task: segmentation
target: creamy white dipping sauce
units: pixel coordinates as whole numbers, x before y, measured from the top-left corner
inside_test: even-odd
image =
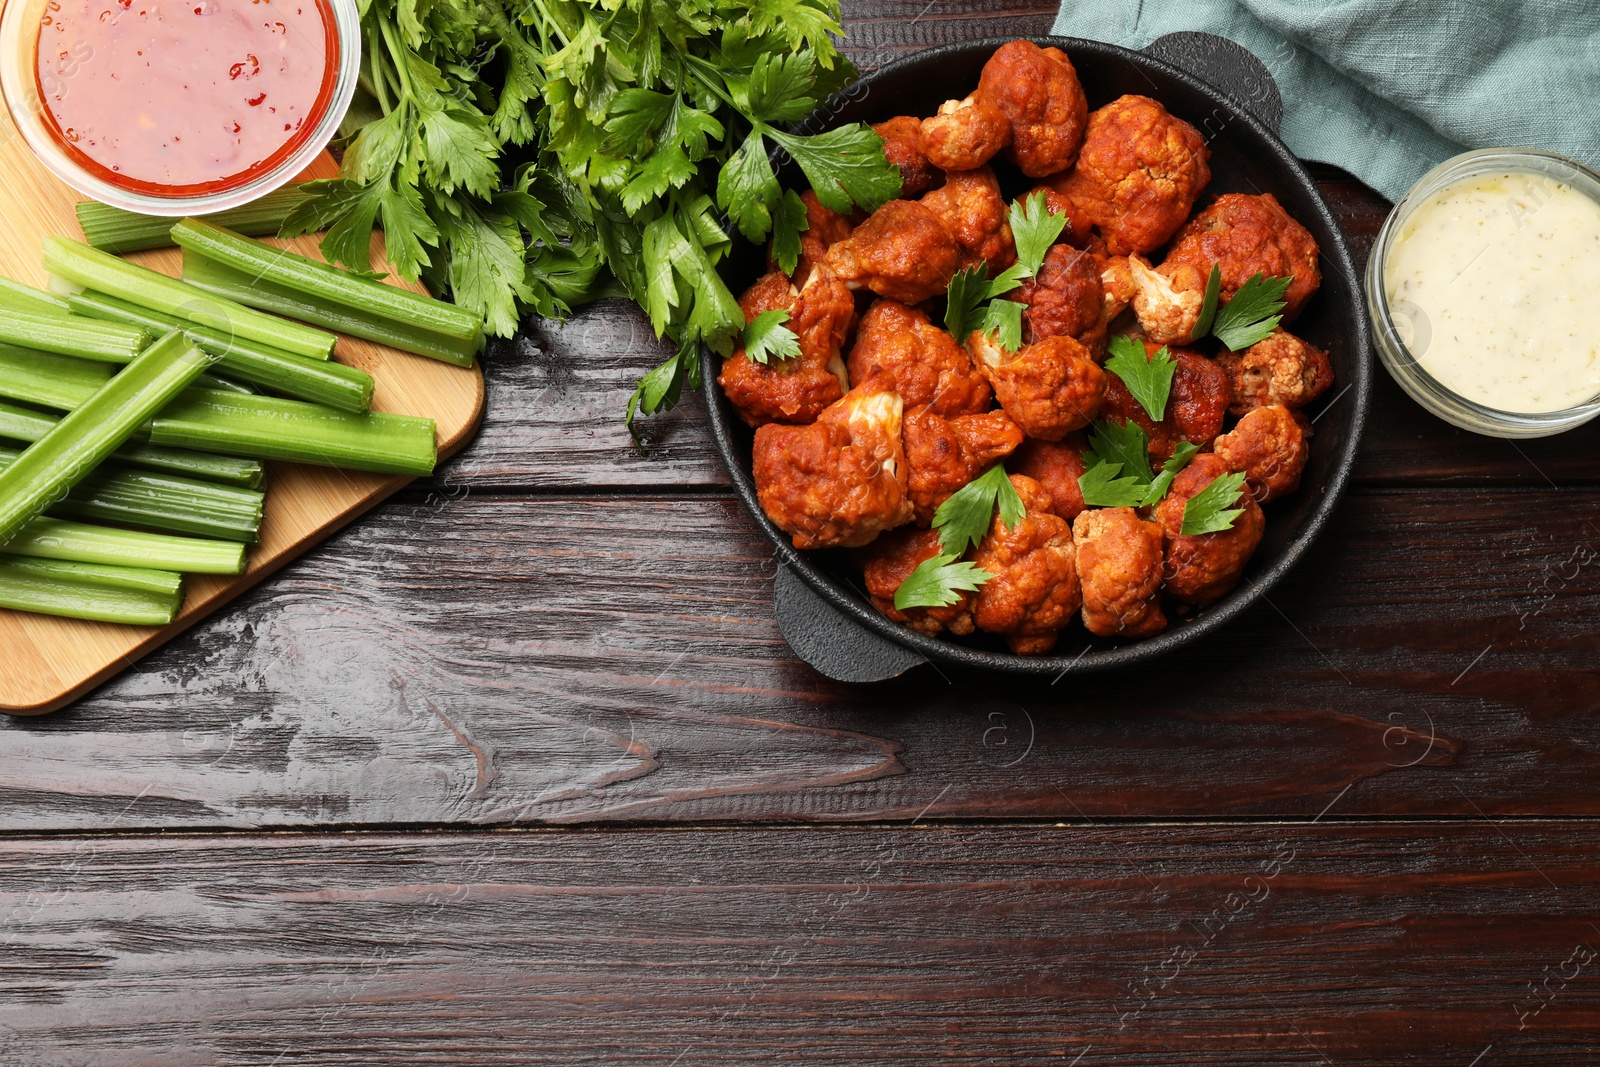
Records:
[[[1413,211],[1398,232],[1384,264],[1384,291],[1398,332],[1416,361],[1446,388],[1471,401],[1506,412],[1551,413],[1583,404],[1600,396],[1600,203],[1565,183],[1543,174],[1502,172],[1465,178],[1434,193]]]

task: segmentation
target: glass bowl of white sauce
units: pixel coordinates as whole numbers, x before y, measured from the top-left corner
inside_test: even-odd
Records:
[[[1381,229],[1367,265],[1366,290],[1379,358],[1401,387],[1423,407],[1453,425],[1481,434],[1507,438],[1540,437],[1569,430],[1600,415],[1600,174],[1564,156],[1524,149],[1483,149],[1458,155],[1428,172],[1395,207]]]

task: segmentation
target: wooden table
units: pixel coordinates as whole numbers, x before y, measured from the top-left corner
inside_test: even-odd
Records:
[[[1258,611],[1159,668],[1046,686],[923,672],[878,689],[829,683],[794,658],[770,610],[774,559],[727,490],[696,400],[647,426],[648,455],[631,449],[618,417],[635,378],[666,354],[632,307],[612,301],[559,326],[542,322],[490,354],[489,418],[478,442],[440,473],[76,706],[46,719],[0,722],[0,1064],[51,1064],[848,1064],[1578,1064],[1600,1058],[1600,635],[1595,429],[1523,445],[1469,436],[1422,414],[1381,374],[1358,482],[1316,550]],[[849,41],[863,65],[945,40],[1048,29],[1050,5],[875,0],[850,5]],[[1387,206],[1357,182],[1325,168],[1323,184],[1363,256]]]

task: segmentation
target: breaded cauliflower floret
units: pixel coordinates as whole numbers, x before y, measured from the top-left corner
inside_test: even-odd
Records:
[[[1325,352],[1280,328],[1242,353],[1225,350],[1218,355],[1217,362],[1227,373],[1231,382],[1230,412],[1239,416],[1258,407],[1277,404],[1294,409],[1303,408],[1329,389],[1334,381],[1332,364]]]
[[[1160,526],[1141,520],[1132,508],[1120,507],[1085,510],[1072,523],[1082,601],[1082,617],[1087,629],[1096,636],[1137,638],[1155,635],[1166,629],[1167,621],[1160,605],[1163,557],[1163,539]]]
[[[943,607],[912,608],[902,611],[894,607],[894,594],[920,563],[944,553],[937,530],[902,528],[886,533],[855,554],[863,569],[864,583],[874,606],[891,620],[902,623],[925,635],[934,636],[944,630],[956,635],[970,634],[974,629],[971,614],[975,594],[962,591],[956,603]]]
[[[916,201],[894,200],[882,206],[847,238],[829,247],[825,263],[851,290],[866,288],[879,295],[909,305],[943,294],[962,261],[962,250],[953,234],[931,209]]]
[[[945,185],[926,194],[920,202],[934,213],[955,238],[962,251],[960,266],[964,268],[981,264],[987,266],[990,277],[995,277],[1016,261],[1012,230],[1007,220],[1008,207],[992,170],[984,166],[974,170],[947,174]]]
[[[871,376],[886,377],[901,396],[908,411],[925,407],[947,418],[988,411],[993,394],[967,353],[947,331],[932,323],[923,311],[889,300],[878,300],[863,315],[847,360],[851,380],[862,381]]]
[[[904,418],[903,438],[908,474],[908,494],[915,508],[914,522],[923,526],[930,524],[938,507],[952,495],[996,462],[1011,454],[1023,441],[1023,433],[1002,410],[947,419],[927,409],[909,412]]]
[[[984,165],[1011,142],[1011,126],[1005,114],[977,100],[974,94],[960,100],[951,100],[942,105],[935,116],[922,120],[920,129],[922,146],[930,163],[944,171],[968,171]]]
[[[923,136],[924,120],[911,116],[898,116],[870,127],[883,139],[886,159],[899,169],[902,177],[901,198],[915,199],[937,184],[939,179],[938,169],[931,163],[925,148]]]
[[[912,518],[912,506],[906,495],[907,476],[901,437],[903,408],[900,396],[876,381],[867,380],[824,411],[817,422],[804,426],[769,424],[756,430],[753,452],[753,473],[759,501],[768,518],[791,536],[796,549],[858,547]]]
[[[1087,468],[1082,456],[1086,447],[1081,433],[1072,433],[1059,442],[1042,441],[1036,438],[1027,439],[1006,464],[1009,471],[1031,478],[1040,484],[1050,496],[1052,512],[1070,522],[1086,508],[1079,480]]]
[[[764,364],[751,361],[742,348],[723,362],[718,381],[743,420],[754,427],[771,422],[812,423],[826,407],[840,399],[848,385],[840,349],[855,319],[853,296],[841,283],[823,270],[814,271],[805,290],[797,290],[782,272],[772,271],[760,278],[739,300],[748,322],[768,310],[785,310],[791,315],[787,325],[799,336],[800,356],[784,359],[770,359]]]
[[[1204,285],[1214,263],[1221,269],[1220,302],[1225,305],[1254,274],[1292,278],[1285,297],[1284,323],[1291,323],[1320,285],[1319,249],[1311,233],[1286,213],[1273,195],[1225,194],[1193,217],[1177,233],[1161,268],[1171,278],[1179,264],[1191,268]]]
[[[1153,269],[1139,255],[1130,255],[1126,261],[1134,288],[1132,303],[1140,328],[1148,339],[1158,344],[1179,345],[1193,342],[1203,308],[1205,280],[1200,278],[1198,287],[1193,285],[1192,271],[1183,270],[1176,281]]]
[[[975,100],[1005,115],[1012,130],[1012,143],[1008,153],[1026,176],[1037,178],[1051,176],[1073,165],[1083,140],[1087,116],[1087,101],[1070,59],[1058,48],[1043,49],[1028,40],[1015,40],[1001,46],[983,67]]]
[[[1221,432],[1229,397],[1229,387],[1226,374],[1215,362],[1194,351],[1179,348],[1169,350],[1176,364],[1163,420],[1158,423],[1153,420],[1120,379],[1112,376],[1100,417],[1108,421],[1131,422],[1143,429],[1149,438],[1149,452],[1154,461],[1163,462],[1172,455],[1181,440],[1204,448]],[[1160,347],[1146,340],[1144,346],[1148,360]]]
[[[1238,506],[1244,509],[1227,531],[1185,536],[1181,531],[1187,501],[1230,470],[1225,460],[1215,454],[1201,453],[1176,477],[1167,496],[1156,507],[1152,518],[1163,530],[1165,558],[1163,569],[1164,588],[1169,596],[1183,604],[1203,606],[1222,598],[1238,584],[1245,567],[1260,542],[1265,524],[1264,512],[1249,493],[1241,493]]]
[[[1145,96],[1127,95],[1089,114],[1084,141],[1075,168],[1051,183],[1071,206],[1071,215],[1089,218],[1104,238],[1111,254],[1149,253],[1164,244],[1188,217],[1201,190],[1210,181],[1209,150],[1198,130],[1167,112],[1159,102]]]
[[[1072,336],[1094,355],[1103,347],[1107,325],[1102,274],[1097,258],[1088,251],[1063,244],[1058,244],[1049,249],[1037,274],[1007,296],[1027,306],[1024,313],[1025,341],[1033,342],[1056,336]]]
[[[975,331],[968,340],[979,370],[989,382],[1001,406],[1028,436],[1057,442],[1071,432],[1089,426],[1099,413],[1107,388],[1107,376],[1081,344],[1069,337],[1053,337],[1027,345],[1014,353],[1008,352],[989,335]]]
[[[1222,458],[1232,470],[1245,473],[1249,490],[1258,503],[1264,504],[1295,491],[1298,487],[1309,453],[1306,434],[1296,413],[1281,405],[1269,405],[1247,412],[1229,433],[1217,437],[1213,444],[1215,454]]]
[[[1006,527],[997,508],[990,529],[974,555],[974,563],[994,576],[980,588],[972,614],[979,630],[1003,636],[1014,653],[1026,655],[1044,654],[1054,647],[1060,630],[1069,624],[1081,605],[1070,523],[1051,512],[1049,496],[1034,480],[1011,474],[1010,479],[1027,511],[1014,527]]]

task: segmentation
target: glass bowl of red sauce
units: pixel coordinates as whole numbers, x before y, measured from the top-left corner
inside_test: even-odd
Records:
[[[50,171],[80,192],[104,203],[151,215],[197,215],[239,206],[277,188],[305,169],[330,141],[348,109],[360,72],[360,29],[356,0],[6,0],[0,19],[0,84],[11,119],[30,148]],[[0,127],[0,151],[16,150],[4,146],[7,131]]]

